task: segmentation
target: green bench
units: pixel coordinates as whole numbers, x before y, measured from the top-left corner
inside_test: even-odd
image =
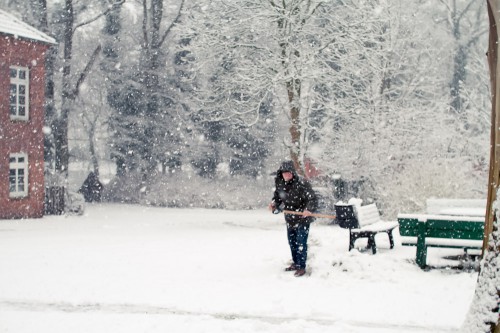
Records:
[[[426,267],[427,247],[456,248],[463,248],[466,253],[468,249],[481,249],[483,240],[484,230],[484,217],[441,215],[409,214],[398,214],[399,231],[401,236],[401,243],[405,246],[416,246],[416,263],[422,268]]]

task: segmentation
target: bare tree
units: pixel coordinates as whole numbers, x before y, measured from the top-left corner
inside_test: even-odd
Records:
[[[55,121],[54,130],[56,158],[55,161],[55,170],[62,175],[64,179],[67,179],[68,168],[69,164],[68,129],[69,117],[72,108],[72,104],[79,93],[80,87],[91,70],[101,50],[101,44],[96,46],[82,72],[76,75],[72,74],[73,40],[75,32],[80,28],[89,25],[124,3],[124,0],[118,0],[110,5],[106,10],[88,19],[76,23],[73,4],[73,0],[65,0],[62,20],[64,24],[63,35],[63,66],[62,81],[61,104],[61,109],[60,113]]]
[[[191,8],[186,15],[181,31],[185,37],[193,41],[186,47],[196,56],[196,71],[207,80],[200,88],[197,97],[200,106],[197,110],[212,120],[231,119],[251,125],[263,120],[259,112],[263,103],[273,99],[273,108],[279,112],[280,123],[287,127],[288,134],[285,142],[291,158],[295,163],[299,172],[303,172],[303,165],[309,142],[309,132],[314,129],[310,121],[312,115],[331,101],[336,93],[332,78],[346,82],[346,88],[355,93],[355,89],[348,83],[353,81],[347,70],[340,65],[348,57],[360,60],[364,37],[360,32],[366,28],[346,5],[338,2],[310,0],[268,1],[242,1],[215,1]],[[223,70],[231,74],[224,75]]]
[[[429,42],[430,30],[413,28],[422,20],[420,15],[405,20],[400,17],[404,14],[402,1],[377,1],[369,2],[349,1],[335,2],[312,0],[299,0],[259,2],[242,0],[234,2],[214,1],[190,10],[181,29],[185,36],[194,40],[186,47],[196,56],[198,77],[206,77],[206,84],[199,89],[196,101],[203,113],[212,119],[231,118],[251,124],[266,120],[259,117],[259,105],[268,98],[274,101],[275,109],[281,111],[277,121],[287,126],[288,135],[285,140],[290,156],[302,171],[305,156],[314,152],[309,148],[317,145],[335,149],[337,139],[354,140],[346,133],[355,133],[360,145],[371,139],[388,133],[392,122],[414,118],[437,105],[433,102],[441,98],[436,88],[442,86],[442,79],[435,76],[430,80],[425,77],[431,70],[441,74],[433,47]],[[416,132],[426,125],[416,127],[404,122],[404,129]],[[388,135],[386,144],[390,145],[400,138]],[[414,114],[402,111],[402,106],[413,110]],[[232,75],[223,75],[221,67]],[[414,4],[416,12],[419,4]]]
[[[464,88],[467,78],[467,68],[472,49],[476,47],[481,39],[484,38],[487,32],[486,7],[486,2],[482,1],[468,0],[439,0],[446,10],[446,18],[441,21],[445,22],[453,38],[453,73],[450,82],[450,109],[460,114],[464,112],[467,106]]]

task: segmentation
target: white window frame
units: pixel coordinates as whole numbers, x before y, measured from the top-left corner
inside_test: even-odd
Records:
[[[10,79],[9,92],[9,113],[11,120],[29,120],[29,76],[29,68],[25,67],[17,66],[10,66],[9,75]]]
[[[28,189],[29,185],[28,178],[28,155],[24,153],[13,153],[9,155],[9,178],[8,182],[9,186],[9,198],[15,198],[26,197],[28,194]]]

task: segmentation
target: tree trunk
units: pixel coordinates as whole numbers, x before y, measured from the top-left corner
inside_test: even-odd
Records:
[[[304,175],[302,156],[302,138],[300,101],[301,91],[301,80],[296,78],[291,78],[285,83],[289,106],[290,124],[289,131],[291,140],[290,153],[290,157],[293,162],[298,174]],[[281,50],[281,63],[283,67],[285,77],[291,76],[289,65],[291,61],[287,58],[293,56],[299,58],[300,54],[296,50],[289,53],[291,47],[288,42],[280,42],[279,46]],[[280,7],[273,4],[276,10],[280,13],[281,17],[277,22],[278,28],[282,35],[282,39],[286,41],[289,26],[290,24],[290,18],[285,19],[286,13],[285,14],[286,6]]]
[[[473,31],[468,31],[469,35],[464,36],[462,32],[462,28],[470,29],[463,24],[465,15],[472,10],[472,6],[477,0],[469,0],[463,9],[459,9],[456,1],[453,1],[449,8],[450,12],[450,20],[451,30],[456,46],[453,62],[453,75],[450,84],[450,109],[459,114],[464,112],[464,99],[462,96],[462,86],[467,78],[466,66],[468,65],[469,51],[477,42],[483,33],[477,22],[475,23],[476,27],[471,30]]]
[[[159,113],[160,107],[160,101],[158,97],[159,84],[160,58],[160,31],[163,14],[163,0],[152,0],[149,12],[147,10],[146,0],[143,0],[143,5],[145,18],[143,24],[144,37],[143,58],[142,66],[144,75],[143,87],[146,98],[146,104],[144,124],[144,135],[148,143],[143,143],[149,147],[142,158],[146,161],[146,166],[144,169],[146,179],[155,168],[158,164],[158,158],[154,152],[155,138],[156,118]]]
[[[47,50],[45,61],[46,76],[45,99],[45,126],[49,127],[52,131],[50,134],[45,134],[44,141],[44,151],[45,169],[53,169],[55,160],[54,152],[54,129],[56,116],[54,84],[54,66],[57,55],[57,47],[53,46]],[[48,24],[48,13],[46,0],[31,0],[31,6],[37,26],[40,30],[49,35],[51,34]]]
[[[54,73],[55,63],[57,56],[57,47],[54,46],[48,50],[46,57],[46,79],[45,102],[45,125],[50,128],[51,132],[50,134],[45,134],[45,152],[44,154],[46,167],[54,172],[55,166],[55,141],[54,137],[55,127],[55,121],[57,117],[57,111],[55,105],[55,92]]]
[[[290,157],[293,162],[297,172],[301,175],[305,174],[304,173],[301,158],[302,149],[301,140],[300,112],[300,107],[298,104],[298,100],[300,96],[300,80],[296,78],[296,80],[288,82],[287,85],[288,101],[290,105],[290,123],[289,131],[291,138]]]
[[[95,127],[96,129],[95,123],[92,123],[90,127],[88,135],[89,137],[89,150],[91,155],[91,159],[93,167],[94,174],[96,175],[97,179],[99,179],[99,164],[95,148]]]
[[[461,95],[461,87],[464,82],[466,78],[467,53],[466,47],[462,45],[459,45],[454,56],[454,62],[453,66],[454,68],[453,75],[450,87],[450,95],[451,99],[450,106],[451,104],[451,109],[457,113],[462,113],[464,110],[463,99]]]
[[[488,11],[490,27],[488,57],[492,98],[491,126],[490,165],[488,184],[488,194],[484,232],[482,259],[474,297],[467,317],[462,328],[465,332],[479,329],[483,332],[500,333],[500,321],[498,303],[500,296],[500,292],[498,288],[500,279],[499,261],[500,251],[500,244],[499,223],[497,219],[498,213],[494,206],[494,202],[498,200],[498,195],[500,184],[500,150],[499,146],[500,136],[499,124],[500,120],[500,89],[498,73],[499,67],[498,46],[499,34],[498,23],[500,19],[498,15],[500,7],[500,0],[488,0]]]
[[[55,167],[57,172],[67,179],[69,162],[68,131],[68,125],[71,99],[70,101],[71,91],[71,68],[73,33],[74,14],[72,0],[65,0],[65,18],[63,66],[62,91],[62,105],[61,114],[57,122],[56,129],[57,134],[55,142],[56,146],[56,160]]]
[[[160,53],[160,29],[163,13],[163,0],[153,0],[151,4],[151,9],[150,14],[151,18],[149,30],[150,34],[150,42],[148,46],[148,55],[145,63],[147,74],[146,86],[150,95],[155,95],[154,92],[158,87],[159,81],[158,73]]]

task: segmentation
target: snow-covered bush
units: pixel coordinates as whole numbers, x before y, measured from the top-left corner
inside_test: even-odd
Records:
[[[398,213],[413,213],[424,212],[426,200],[431,197],[442,198],[485,198],[487,189],[487,175],[486,170],[475,170],[471,162],[465,158],[433,160],[420,159],[415,159],[413,163],[408,163],[397,172],[395,170],[392,174],[382,175],[376,179],[377,204],[384,213],[384,219],[395,219]]]
[[[139,203],[141,190],[144,186],[141,180],[142,176],[138,173],[128,173],[123,176],[117,176],[112,179],[108,184],[104,186],[102,196],[103,201],[119,202],[128,203]]]
[[[208,179],[189,172],[175,172],[177,173],[157,174],[149,179],[155,179],[146,183],[140,181],[140,176],[136,175],[125,177],[117,177],[107,186],[104,192],[106,200],[118,202],[131,202],[157,206],[173,207],[241,209],[253,209],[267,206],[271,199],[274,183],[271,177],[265,177],[255,178],[243,176],[225,176],[221,174],[215,179]]]

